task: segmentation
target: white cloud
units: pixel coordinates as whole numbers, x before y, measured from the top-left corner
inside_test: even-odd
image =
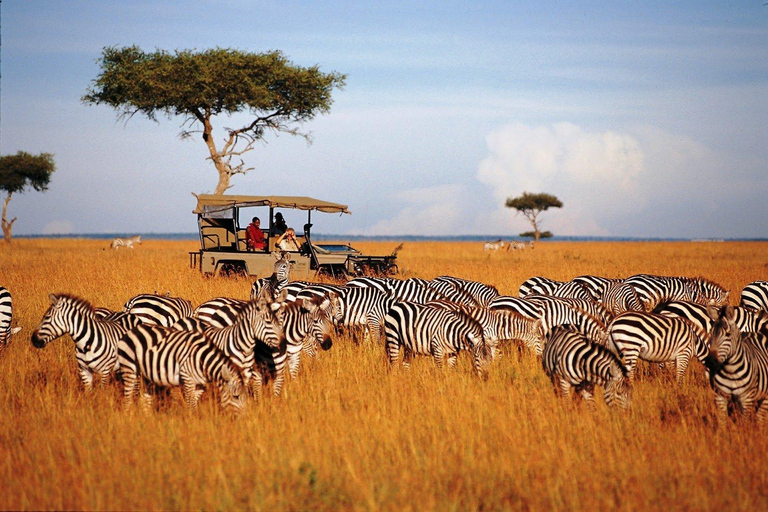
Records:
[[[75,229],[73,223],[67,220],[56,220],[46,224],[43,228],[43,234],[46,235],[69,234],[74,233]]]
[[[630,212],[646,199],[638,195],[638,180],[644,169],[644,157],[638,140],[631,135],[612,132],[589,132],[574,124],[563,122],[545,126],[531,127],[520,123],[505,126],[489,134],[486,139],[490,155],[480,163],[477,175],[479,181],[491,187],[493,195],[500,208],[491,216],[499,221],[510,218],[509,211],[503,205],[506,198],[520,195],[523,191],[552,193],[563,201],[567,215],[546,214],[550,229],[557,234],[566,235],[607,234],[605,227],[601,225],[600,219],[606,217],[606,208],[612,214]],[[507,227],[520,226],[519,220],[514,222],[506,220]]]
[[[455,228],[460,222],[465,205],[462,201],[465,189],[464,185],[450,184],[445,184],[432,187],[408,190],[397,193],[397,198],[405,205],[400,208],[396,217],[380,221],[371,227],[366,234],[376,236],[399,235],[456,235]]]

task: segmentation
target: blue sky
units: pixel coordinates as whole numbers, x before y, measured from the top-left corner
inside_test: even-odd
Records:
[[[565,207],[543,213],[543,227],[559,235],[666,237],[767,237],[768,229],[768,8],[762,2],[461,2],[131,1],[7,1],[2,3],[2,71],[1,152],[53,152],[58,167],[48,191],[15,195],[9,206],[15,234],[194,232],[193,192],[212,192],[218,179],[201,140],[179,140],[181,118],[120,121],[109,107],[84,106],[79,100],[99,71],[96,62],[104,46],[137,45],[146,51],[227,47],[256,52],[280,49],[295,63],[348,74],[346,89],[336,92],[331,112],[306,125],[315,142],[285,136],[270,138],[245,158],[254,171],[233,179],[232,194],[306,195],[348,204],[354,215],[313,218],[316,232],[371,235],[486,234],[513,236],[530,228],[524,219],[503,206],[505,198],[527,191],[555,193]],[[214,135],[223,138],[223,127],[244,124],[246,117],[214,120]]]

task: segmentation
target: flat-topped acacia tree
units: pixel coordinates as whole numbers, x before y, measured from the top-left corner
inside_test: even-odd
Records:
[[[533,236],[536,242],[546,234],[553,236],[550,232],[541,233],[539,226],[539,215],[550,208],[560,208],[564,205],[556,196],[546,193],[536,193],[524,192],[521,196],[506,199],[505,206],[517,210],[518,213],[522,213],[531,223],[533,228],[533,232],[525,232],[522,236]]]
[[[7,194],[2,206],[2,215],[0,223],[5,241],[9,243],[12,237],[12,227],[17,218],[7,220],[7,211],[9,203],[14,193],[22,193],[30,187],[38,191],[43,191],[47,189],[51,175],[55,170],[53,155],[46,153],[35,155],[22,151],[14,155],[7,155],[0,157],[0,189]]]
[[[202,51],[176,50],[173,54],[163,50],[146,53],[136,46],[104,48],[99,63],[101,71],[82,98],[84,104],[95,105],[106,104],[117,110],[120,118],[129,118],[139,113],[156,122],[158,115],[183,117],[181,138],[191,137],[193,133],[201,133],[219,177],[214,194],[223,194],[230,186],[230,177],[249,171],[241,157],[269,132],[296,135],[311,141],[309,133],[300,130],[301,125],[317,116],[330,111],[333,90],[344,88],[346,76],[335,72],[322,73],[317,66],[305,67],[294,65],[280,52],[253,53],[219,48]],[[225,128],[227,134],[221,146],[217,146],[213,133],[213,119],[218,115],[229,115],[245,112],[253,116],[248,123],[238,128]]]

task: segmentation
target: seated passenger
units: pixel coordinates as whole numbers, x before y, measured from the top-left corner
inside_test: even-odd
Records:
[[[285,232],[277,238],[276,243],[279,248],[284,251],[295,252],[299,251],[300,247],[298,243],[294,229],[289,227]]]
[[[254,217],[246,229],[246,243],[248,251],[264,250],[266,247],[266,242],[264,234],[260,228],[260,220],[258,217]]]

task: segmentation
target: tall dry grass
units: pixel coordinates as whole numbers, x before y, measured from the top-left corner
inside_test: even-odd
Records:
[[[104,251],[104,240],[20,240],[0,245],[0,283],[12,291],[17,322],[23,327],[0,361],[0,509],[301,509],[423,510],[512,509],[563,510],[716,509],[765,510],[768,506],[768,439],[765,428],[746,421],[717,424],[712,395],[700,365],[693,362],[681,387],[665,374],[643,377],[635,384],[632,409],[624,414],[599,404],[595,411],[560,405],[536,358],[509,347],[494,364],[488,382],[477,380],[464,356],[456,369],[440,371],[426,358],[416,360],[410,371],[389,372],[381,346],[358,346],[343,338],[315,360],[303,360],[299,380],[287,382],[282,398],[268,397],[236,419],[229,416],[207,395],[196,413],[188,413],[177,397],[162,411],[122,413],[119,388],[117,383],[86,396],[80,388],[71,340],[67,336],[38,351],[28,341],[48,304],[48,292],[68,292],[85,297],[95,305],[119,309],[126,299],[138,293],[169,291],[197,303],[219,295],[247,298],[249,279],[207,279],[187,266],[187,251],[195,249],[194,242],[146,241],[134,251]],[[398,259],[403,275],[427,278],[449,274],[494,284],[504,294],[515,294],[522,281],[536,274],[562,280],[589,273],[613,277],[643,272],[708,277],[733,290],[732,304],[746,283],[766,277],[768,243],[542,243],[534,250],[488,255],[478,243],[406,243]],[[396,243],[358,243],[366,252],[389,253]]]

